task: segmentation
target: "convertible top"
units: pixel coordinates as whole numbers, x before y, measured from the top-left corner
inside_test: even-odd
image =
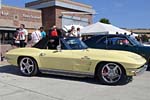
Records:
[[[46,49],[47,46],[50,40],[53,40],[57,42],[54,42],[56,46],[56,43],[58,45],[60,43],[58,43],[60,39],[62,41],[66,39],[79,39],[76,37],[46,37],[44,38],[43,38],[37,43],[33,46],[34,48],[45,49]],[[51,45],[51,44],[50,43],[50,45]]]
[[[34,48],[45,49],[49,40],[52,39],[57,40],[61,38],[59,37],[46,37],[44,38],[43,38],[37,43],[33,46]]]

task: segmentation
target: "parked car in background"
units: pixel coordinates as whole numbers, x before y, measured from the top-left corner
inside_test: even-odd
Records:
[[[9,63],[20,67],[20,70],[23,75],[30,76],[36,75],[39,71],[44,72],[49,72],[52,74],[64,75],[84,77],[96,77],[101,83],[110,85],[124,83],[128,78],[129,77],[137,75],[140,73],[144,72],[146,70],[147,66],[145,66],[146,60],[141,56],[134,53],[124,51],[108,50],[88,49],[86,45],[81,41],[77,38],[43,38],[42,40],[37,43],[34,47],[30,48],[20,48],[12,50],[6,53],[6,59],[7,57]]]
[[[150,66],[150,46],[145,46],[141,43],[137,41],[137,40],[132,37],[126,35],[118,34],[102,34],[104,35],[99,35],[91,37],[91,38],[84,41],[87,46],[91,48],[101,49],[114,50],[119,50],[130,51],[138,54],[142,56],[146,59],[149,66]]]
[[[149,46],[150,48],[150,42],[146,42],[142,43],[144,46]]]

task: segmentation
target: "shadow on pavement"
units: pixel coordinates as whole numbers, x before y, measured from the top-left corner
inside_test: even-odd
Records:
[[[147,71],[150,71],[150,65],[147,69]]]
[[[95,84],[101,84],[92,78],[82,78],[74,77],[64,76],[56,75],[41,73],[40,72],[37,76],[37,77],[50,78],[58,79],[65,80],[78,81],[90,83]],[[15,75],[26,77],[27,76],[23,76],[19,70],[19,67],[10,65],[5,65],[7,66],[1,66],[0,69],[0,73],[3,73]]]
[[[46,78],[50,78],[64,80],[76,81],[88,83],[93,84],[104,85],[102,83],[98,81],[94,78],[89,78],[85,77],[81,78],[77,77],[64,76],[56,75],[41,73],[40,72],[37,76],[37,77]],[[0,69],[0,73],[3,73],[15,75],[26,77],[27,76],[23,76],[19,70],[19,67],[10,65],[5,65],[7,66],[1,66]],[[122,85],[126,85],[127,84],[131,81],[133,80],[127,80],[127,82],[120,84],[118,86]]]
[[[20,76],[21,74],[18,67],[10,65],[3,65],[5,66],[1,66],[0,69],[0,73],[5,73],[9,74],[18,75]]]
[[[89,83],[94,84],[102,84],[100,83],[93,78],[83,77],[80,78],[80,77],[64,76],[60,75],[56,75],[50,74],[41,73],[37,76],[47,78],[59,79],[64,80],[77,81]]]

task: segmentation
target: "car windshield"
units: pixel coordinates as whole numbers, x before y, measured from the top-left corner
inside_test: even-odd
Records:
[[[134,38],[129,36],[128,38],[131,40],[134,45],[138,45],[143,46],[143,44],[138,41]]]
[[[64,40],[66,41],[66,42],[71,48],[72,49],[78,50],[79,49],[87,49],[88,48],[87,45],[77,38],[68,38]]]

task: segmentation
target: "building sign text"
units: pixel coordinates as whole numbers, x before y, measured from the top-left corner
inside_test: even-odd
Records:
[[[31,15],[23,14],[23,17],[26,18],[30,18],[37,19],[41,19],[41,17],[39,16],[35,16]]]

